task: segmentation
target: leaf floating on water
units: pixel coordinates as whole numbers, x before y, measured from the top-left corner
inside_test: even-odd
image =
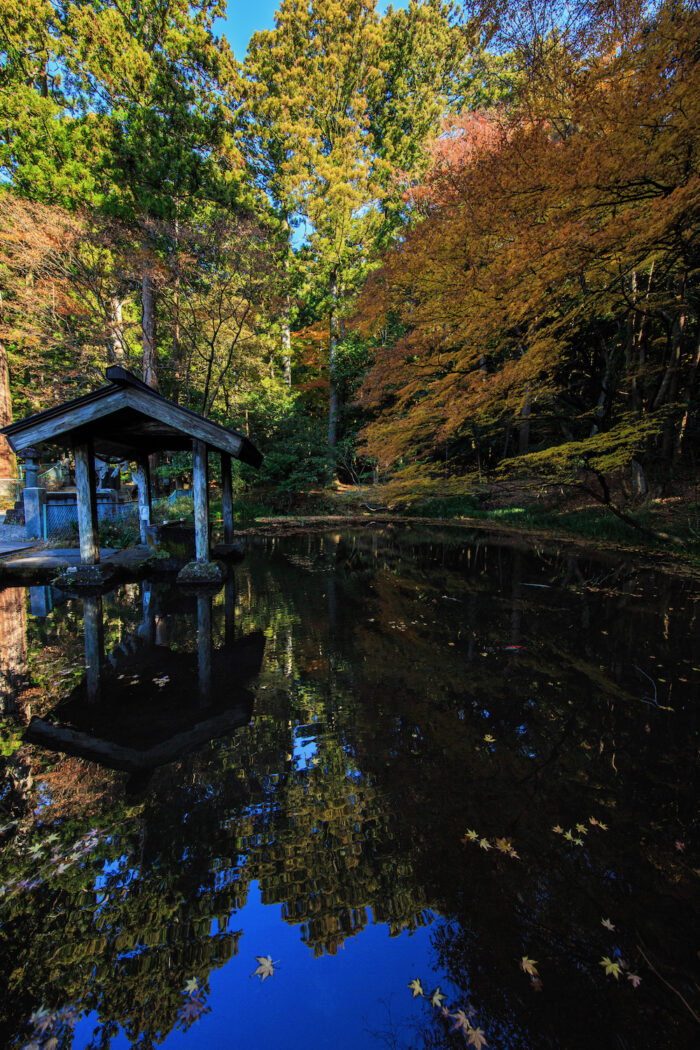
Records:
[[[413,997],[424,996],[425,994],[423,989],[419,978],[416,978],[409,982],[408,987],[412,989]]]
[[[481,1047],[488,1045],[483,1032],[482,1028],[472,1028],[468,1034],[468,1041],[478,1049],[476,1050],[481,1050]]]
[[[197,993],[199,989],[197,977],[193,977],[188,979],[185,985],[184,994],[189,995],[193,995]]]
[[[577,823],[575,826],[577,831],[581,834],[587,834],[588,830],[585,825],[581,823]]]
[[[453,1032],[461,1029],[464,1033],[466,1037],[471,1029],[471,1025],[468,1017],[464,1010],[460,1009],[450,1015],[450,1016],[455,1019],[455,1024],[451,1030]]]
[[[430,1002],[432,1006],[437,1008],[441,1007],[442,1003],[447,997],[440,991],[439,985],[432,994],[430,998]]]
[[[483,738],[485,742],[490,743],[495,743],[496,739],[493,735],[489,734],[486,734]]]
[[[621,971],[621,962],[613,961],[608,956],[601,958],[600,965],[604,967],[606,975],[614,976],[616,980],[619,978]]]
[[[536,960],[531,959],[527,956],[523,956],[520,963],[520,967],[524,972],[532,977],[538,977],[537,964]]]
[[[610,919],[605,918],[601,919],[601,924],[611,932],[615,930],[615,926]]]
[[[492,848],[489,840],[485,838],[480,838],[479,844],[481,848],[487,851]]]
[[[265,957],[255,957],[259,965],[251,976],[260,976],[262,982],[268,977],[274,976],[274,966],[280,963],[274,963],[270,955]]]
[[[476,831],[472,830],[467,830],[463,839],[462,840],[465,844],[467,840],[474,842],[479,841],[479,835]]]
[[[631,972],[626,975],[628,980],[630,981],[635,989],[638,987],[642,979],[636,973]]]
[[[192,1024],[201,1016],[206,1013],[210,1012],[211,1008],[206,1003],[202,995],[189,995],[178,1013],[178,1021],[186,1028]]]
[[[559,825],[556,825],[552,827],[552,831],[557,834],[564,834],[563,828]]]
[[[39,1032],[46,1030],[52,1025],[54,1016],[46,1007],[42,1006],[40,1009],[32,1013],[29,1019],[29,1023]]]

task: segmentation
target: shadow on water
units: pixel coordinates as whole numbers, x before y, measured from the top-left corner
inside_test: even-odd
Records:
[[[143,617],[135,632],[122,635],[117,646],[105,657],[103,597],[97,596],[82,597],[86,671],[68,696],[51,710],[51,719],[32,717],[25,738],[31,742],[90,759],[108,767],[139,774],[139,783],[153,769],[195,751],[208,741],[249,723],[255,698],[243,685],[260,672],[265,644],[261,630],[236,640],[234,619],[235,583],[231,577],[224,585],[225,632],[222,648],[214,648],[212,633],[212,593],[206,590],[186,597],[175,589],[145,583],[141,586]],[[169,647],[169,607],[178,617],[190,616],[196,640],[196,654]]]
[[[285,945],[282,975],[264,983],[266,997],[284,1016],[286,1046],[343,1046],[453,1047],[481,1029],[491,1048],[691,1047],[697,1037],[697,782],[698,604],[692,583],[613,559],[587,559],[477,535],[459,542],[438,530],[390,529],[256,542],[221,593],[186,595],[165,583],[130,584],[102,598],[71,599],[46,589],[0,591],[3,786],[0,919],[3,1040],[9,1045],[106,1046],[120,1033],[131,1044],[151,1046],[179,1030],[192,1045],[228,1045],[228,1001],[240,1001],[235,1028],[240,1046],[257,1046],[266,1033],[251,981],[239,982],[238,948],[243,931],[264,930]],[[429,995],[439,983],[450,1017],[406,987],[417,976]],[[391,970],[383,967],[373,939],[383,929],[393,938]],[[350,940],[355,954],[335,955]],[[471,1027],[460,1031],[460,1009]]]

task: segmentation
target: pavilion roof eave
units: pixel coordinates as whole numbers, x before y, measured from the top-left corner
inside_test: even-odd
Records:
[[[14,451],[20,454],[26,448],[46,443],[70,445],[96,432],[113,417],[119,421],[118,434],[100,437],[107,454],[121,455],[130,451],[142,453],[168,450],[168,439],[173,440],[173,448],[181,447],[184,439],[203,441],[210,449],[226,453],[254,467],[261,465],[262,457],[256,447],[245,436],[170,401],[146,386],[124,369],[113,367],[107,370],[109,385],[11,424],[2,429]],[[148,426],[162,429],[149,435]]]

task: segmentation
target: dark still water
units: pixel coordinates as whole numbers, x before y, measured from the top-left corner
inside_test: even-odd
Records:
[[[50,1049],[67,1047],[386,1048],[687,1048],[700,1045],[697,796],[699,665],[697,590],[691,581],[635,568],[631,563],[519,548],[491,537],[404,528],[251,542],[244,561],[216,595],[182,593],[172,582],[130,584],[102,597],[69,599],[44,587],[0,591],[2,793],[0,797],[0,1045]]]

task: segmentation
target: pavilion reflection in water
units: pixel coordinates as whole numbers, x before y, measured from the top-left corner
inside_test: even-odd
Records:
[[[105,612],[103,595],[96,594],[72,600],[82,604],[84,629],[85,673],[70,692],[46,717],[31,717],[25,739],[60,752],[87,758],[107,767],[143,774],[198,749],[206,742],[248,724],[253,714],[254,694],[245,686],[260,672],[266,639],[260,630],[237,639],[235,628],[235,582],[232,575],[225,583],[224,602],[225,624],[222,645],[214,646],[211,589],[186,594],[162,584],[141,583],[142,620],[135,631],[122,633],[118,643],[105,653]],[[196,625],[196,653],[171,638],[174,619],[182,626],[183,619]],[[53,593],[39,587],[29,598],[32,611],[50,611]],[[15,677],[21,672],[22,654],[15,645]],[[26,631],[15,631],[22,636],[24,662],[26,666]]]

